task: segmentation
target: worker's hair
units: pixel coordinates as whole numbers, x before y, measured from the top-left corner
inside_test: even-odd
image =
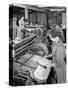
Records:
[[[54,38],[59,37],[64,43],[64,37],[63,32],[59,31],[61,30],[52,29],[47,32],[47,37],[49,35],[53,36],[51,37]]]

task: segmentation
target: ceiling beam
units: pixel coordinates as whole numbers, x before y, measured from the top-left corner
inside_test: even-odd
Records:
[[[41,9],[38,7],[28,5],[18,4],[14,4],[12,5],[18,7],[23,8],[27,8],[31,10],[39,11],[40,12],[44,12],[44,13],[46,12],[42,9]]]

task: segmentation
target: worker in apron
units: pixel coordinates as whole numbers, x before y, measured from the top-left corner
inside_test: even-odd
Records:
[[[48,35],[53,42],[52,45],[52,54],[53,60],[50,66],[49,64],[48,67],[54,67],[55,70],[57,75],[58,81],[57,83],[66,83],[66,65],[64,59],[66,54],[65,53],[65,49],[62,41],[60,36],[60,32],[59,35],[57,32],[59,31],[53,30],[55,31],[51,30],[53,31],[49,31],[47,35],[47,37]],[[53,32],[55,33],[52,33]]]
[[[24,29],[24,23],[25,25],[24,18],[23,16],[18,22],[17,29],[17,39],[18,37],[22,39],[24,36],[22,32],[22,29]]]

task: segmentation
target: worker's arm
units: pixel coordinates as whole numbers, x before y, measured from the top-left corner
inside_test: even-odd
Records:
[[[43,67],[44,68],[48,68],[49,67],[50,68],[55,66],[52,62],[52,60],[49,60],[49,64],[43,65],[39,63],[37,64]]]
[[[56,63],[52,63],[50,64],[49,64],[45,66],[38,64],[44,68],[47,68],[56,67]]]
[[[56,67],[56,63],[52,63],[46,66],[49,68],[54,67]]]
[[[46,55],[43,57],[47,58],[52,57],[52,54],[50,54],[46,56]]]

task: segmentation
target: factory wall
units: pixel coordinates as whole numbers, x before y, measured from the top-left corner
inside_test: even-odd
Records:
[[[62,26],[63,29],[67,28],[66,27],[66,13],[65,12],[61,12],[59,13],[49,14],[49,18],[48,21],[49,25],[53,25],[57,24],[61,26]]]
[[[56,14],[54,17],[54,14],[49,14],[49,16],[48,20],[49,26],[52,26],[56,24],[56,19],[57,21]]]
[[[29,14],[29,18],[30,20],[29,21],[33,23],[31,24],[36,24],[36,12],[31,13]]]
[[[32,12],[34,13],[30,13],[29,16],[30,22],[31,20],[33,24],[37,24],[46,26],[46,13],[36,12]]]

